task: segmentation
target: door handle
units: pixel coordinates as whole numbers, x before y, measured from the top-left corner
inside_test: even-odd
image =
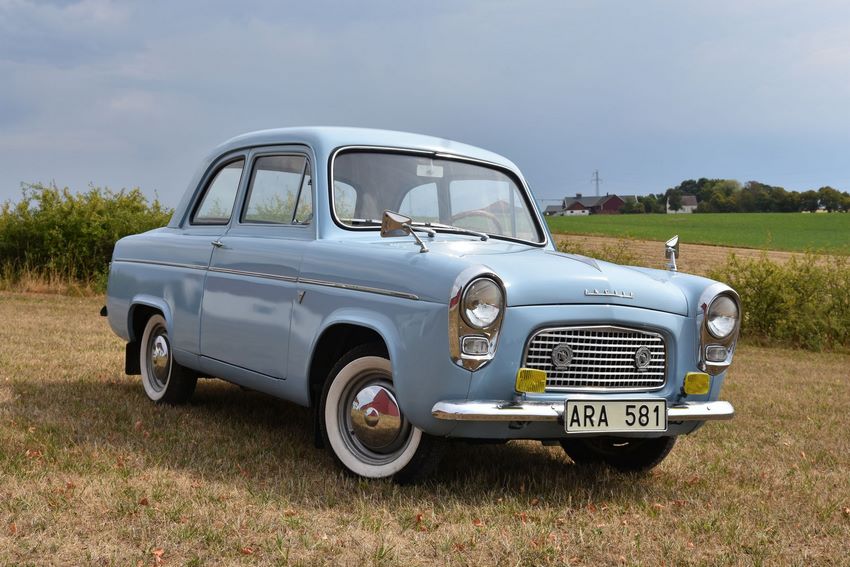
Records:
[[[217,248],[220,248],[224,246],[224,244],[218,239],[211,241],[211,245]]]

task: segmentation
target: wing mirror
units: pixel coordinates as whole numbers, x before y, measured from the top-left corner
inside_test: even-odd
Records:
[[[385,210],[383,214],[380,233],[381,237],[396,237],[408,235],[412,236],[420,247],[420,254],[430,251],[425,244],[415,232],[416,228],[411,225],[412,219],[399,213],[393,211]],[[421,230],[433,237],[434,231],[422,228]]]
[[[671,271],[677,271],[676,259],[680,256],[679,241],[679,236],[677,235],[666,241],[665,256],[668,261],[667,268]]]

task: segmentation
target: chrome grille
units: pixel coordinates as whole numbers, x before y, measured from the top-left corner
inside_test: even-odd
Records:
[[[543,329],[532,336],[526,349],[523,367],[547,371],[546,392],[585,390],[649,390],[661,388],[666,380],[666,344],[663,336],[657,333],[642,330],[609,326],[593,326],[589,327],[568,327]],[[567,344],[572,354],[571,362],[564,368],[556,367],[552,359],[552,350],[560,344]],[[637,350],[646,346],[650,354],[648,367],[638,370],[635,360]]]

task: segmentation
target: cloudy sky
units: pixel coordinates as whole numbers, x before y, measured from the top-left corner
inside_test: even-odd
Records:
[[[488,0],[411,2],[362,0],[358,2],[173,2],[49,1],[0,0],[0,200],[18,199],[21,182],[51,182],[81,190],[92,184],[116,188],[136,186],[174,206],[203,155],[220,142],[244,131],[280,126],[341,125],[388,128],[433,134],[485,147],[508,156],[522,168],[538,199],[593,192],[591,173],[599,169],[603,191],[623,194],[660,192],[686,178],[727,177],[805,189],[828,185],[850,191],[850,3],[842,0],[584,1]]]

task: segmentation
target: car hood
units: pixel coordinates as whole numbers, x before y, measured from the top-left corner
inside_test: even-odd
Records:
[[[468,265],[480,265],[497,275],[505,283],[508,306],[583,304],[613,304],[657,310],[687,316],[688,302],[685,292],[675,283],[676,273],[617,265],[582,256],[562,253],[553,250],[491,239],[485,242],[469,240],[440,239],[440,235],[436,239],[427,241],[430,252],[421,256],[449,256]],[[385,245],[410,247],[412,242],[385,241]]]

